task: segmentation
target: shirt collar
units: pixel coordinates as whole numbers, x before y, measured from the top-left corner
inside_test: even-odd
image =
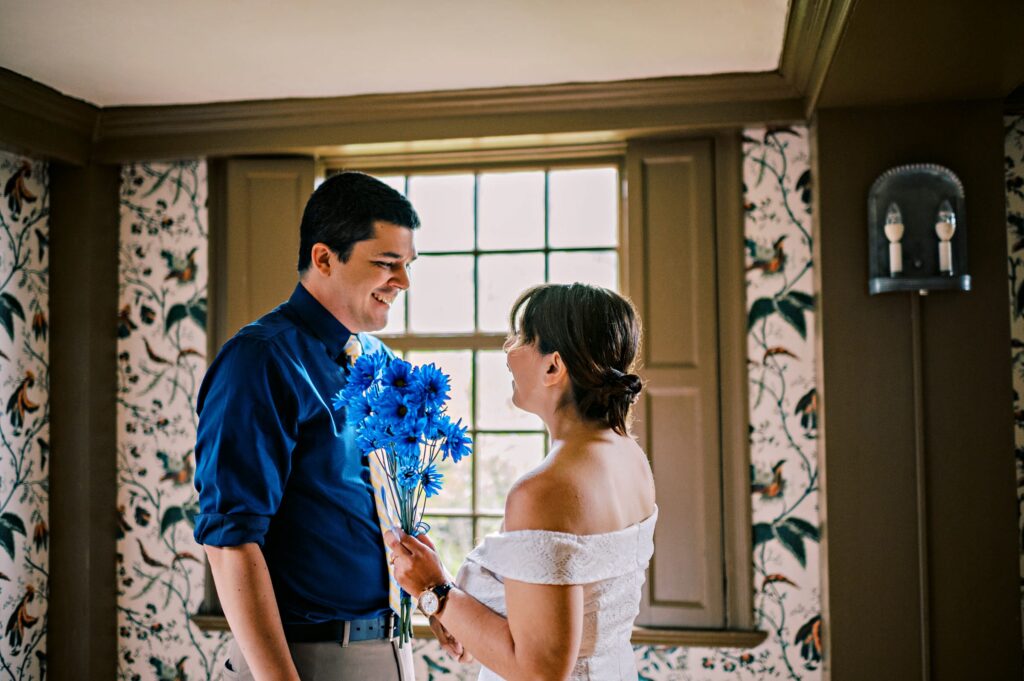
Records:
[[[352,333],[325,308],[300,282],[296,287],[288,301],[306,327],[320,340],[324,343],[327,352],[331,358],[335,359],[343,353],[344,348]]]

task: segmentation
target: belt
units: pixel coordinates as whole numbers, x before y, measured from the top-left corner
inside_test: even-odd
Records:
[[[397,638],[399,632],[397,618],[393,612],[375,618],[346,621],[336,620],[318,623],[284,624],[285,638],[290,642],[302,643],[323,642],[335,642],[347,647],[348,643],[372,640],[386,640]]]

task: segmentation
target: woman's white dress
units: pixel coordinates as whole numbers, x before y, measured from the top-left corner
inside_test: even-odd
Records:
[[[584,609],[582,639],[578,658],[570,678],[575,681],[602,681],[637,680],[637,670],[630,640],[633,624],[638,612],[645,572],[653,552],[653,535],[658,513],[656,507],[651,516],[639,523],[618,531],[594,535],[582,535],[536,530],[513,531],[488,535],[467,557],[456,578],[459,587],[502,616],[507,616],[503,578],[510,578],[521,582],[551,585],[584,585]],[[501,681],[501,677],[486,668],[482,668],[479,681]]]

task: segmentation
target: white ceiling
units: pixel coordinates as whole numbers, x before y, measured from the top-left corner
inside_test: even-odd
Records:
[[[101,106],[169,104],[293,97],[313,97],[612,80],[716,73],[770,71],[778,68],[788,8],[788,0],[290,0],[164,0],[0,0],[0,65],[65,93]]]

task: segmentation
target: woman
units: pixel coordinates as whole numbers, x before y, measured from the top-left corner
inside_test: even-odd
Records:
[[[540,416],[551,435],[552,448],[542,464],[519,479],[507,495],[503,532],[488,536],[467,558],[452,586],[429,540],[398,533],[387,540],[394,552],[396,579],[427,613],[483,665],[480,680],[557,679],[637,679],[630,637],[646,568],[653,551],[652,538],[657,515],[653,479],[646,455],[627,433],[628,411],[641,390],[641,379],[631,372],[640,341],[640,325],[631,303],[611,291],[589,286],[548,284],[527,290],[514,305],[510,317],[512,331],[505,347],[515,406]]]

